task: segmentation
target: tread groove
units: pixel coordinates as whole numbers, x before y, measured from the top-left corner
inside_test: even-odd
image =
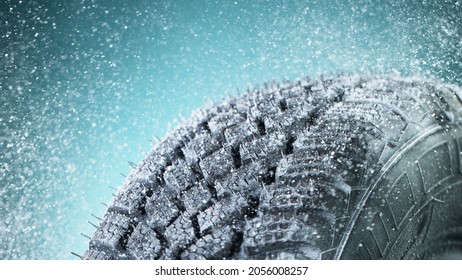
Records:
[[[216,188],[211,184],[207,181],[205,181],[205,187],[207,188],[211,195],[212,199],[216,200],[218,199],[217,192]]]
[[[239,169],[242,165],[240,150],[239,146],[234,146],[236,147],[231,148],[231,154],[233,161],[234,167],[237,169]]]
[[[257,118],[255,121],[257,125],[258,132],[260,135],[261,136],[265,136],[267,132],[266,133],[266,128],[264,120],[260,118]]]
[[[180,199],[175,196],[169,198],[178,209],[181,213],[186,212],[186,208],[184,204]]]
[[[198,125],[199,129],[200,129],[209,133],[211,133],[211,130],[207,121],[206,121],[204,122],[203,122]]]
[[[167,239],[164,235],[159,229],[155,228],[151,229],[153,230],[156,236],[156,237],[159,241],[161,245],[161,253],[162,253],[167,249],[169,248],[169,243]]]
[[[247,201],[248,205],[246,209],[245,208],[245,213],[244,215],[248,218],[252,218],[256,216],[259,210],[258,210],[260,202],[260,198],[257,196],[252,194],[247,197]]]
[[[128,229],[123,235],[120,239],[119,241],[119,245],[122,250],[125,251],[127,246],[128,241],[135,228],[138,224],[139,223],[132,222],[134,223],[129,223],[129,225]]]
[[[242,250],[242,246],[244,241],[244,236],[243,232],[237,231],[235,231],[233,235],[232,235],[230,251],[230,256],[233,256],[237,254]]]
[[[200,239],[202,237],[198,220],[197,214],[193,215],[192,215],[190,219],[191,221],[192,226],[194,230],[195,237],[198,239]]]
[[[275,166],[271,166],[273,167],[269,167],[265,173],[261,176],[260,177],[260,182],[261,182],[265,185],[272,185],[275,181],[276,171],[277,167]]]
[[[285,146],[283,150],[283,154],[287,156],[288,155],[292,154],[294,150],[293,145],[296,140],[296,138],[291,135],[290,134],[286,142]]]
[[[282,112],[286,111],[288,109],[287,105],[287,101],[284,99],[283,99],[279,101],[279,107],[281,111]]]

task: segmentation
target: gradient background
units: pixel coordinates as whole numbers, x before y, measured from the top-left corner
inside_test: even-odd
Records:
[[[192,111],[211,101],[218,101],[225,97],[269,81],[345,73],[381,73],[398,72],[404,75],[419,75],[462,85],[462,2],[433,0],[427,1],[364,1],[125,1],[18,1],[0,0],[0,259],[75,259],[70,252],[83,253],[89,243],[80,233],[92,235],[94,229],[87,221],[97,222],[91,215],[103,216],[105,208],[100,202],[109,202],[113,191],[107,186],[118,187],[124,180],[120,173],[130,173],[129,161],[138,163],[153,146],[148,140],[156,135],[162,138],[180,115],[189,116]]]

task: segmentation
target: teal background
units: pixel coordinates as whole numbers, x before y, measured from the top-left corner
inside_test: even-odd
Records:
[[[95,230],[87,221],[98,222],[90,215],[103,216],[105,208],[100,202],[109,202],[113,191],[107,186],[118,187],[124,182],[120,173],[130,173],[129,161],[138,163],[152,147],[150,140],[156,135],[162,138],[181,115],[189,116],[193,110],[252,87],[257,87],[268,81],[353,73],[370,73],[375,74],[397,72],[406,75],[418,75],[462,85],[462,3],[455,1],[193,1],[8,1],[2,0],[0,7],[0,259],[75,259],[70,252],[83,253],[89,241],[79,233],[91,235]]]

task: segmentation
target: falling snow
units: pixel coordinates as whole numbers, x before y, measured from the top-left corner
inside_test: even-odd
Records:
[[[123,183],[120,173],[129,174],[131,166],[127,162],[139,162],[151,147],[150,139],[163,136],[179,115],[187,115],[207,102],[219,100],[249,85],[257,86],[264,81],[291,79],[307,76],[332,75],[344,73],[381,73],[398,72],[404,75],[419,75],[462,85],[462,2],[433,0],[425,1],[381,1],[379,5],[368,1],[181,1],[103,1],[88,0],[70,1],[21,1],[5,0],[0,8],[0,259],[72,259],[71,251],[83,252],[88,242],[80,233],[88,234],[94,230],[88,220],[93,221],[92,215],[101,215],[106,208],[99,201],[109,201],[113,191],[107,186],[116,187]]]

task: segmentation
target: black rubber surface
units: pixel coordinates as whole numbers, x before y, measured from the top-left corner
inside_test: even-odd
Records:
[[[83,259],[329,259],[432,258],[457,256],[462,243],[459,239],[462,232],[462,167],[461,163],[462,139],[461,121],[462,92],[460,88],[415,78],[346,76],[331,79],[305,80],[285,85],[271,85],[199,112],[155,147],[149,155],[136,167],[120,189],[92,238]]]

